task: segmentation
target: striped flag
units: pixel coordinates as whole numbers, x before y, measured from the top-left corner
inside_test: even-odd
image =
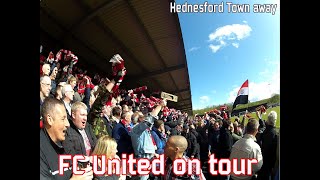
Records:
[[[249,89],[248,84],[249,84],[247,79],[242,85],[239,90],[236,98],[233,104],[233,108],[231,109],[233,109],[239,104],[247,104],[248,102]]]

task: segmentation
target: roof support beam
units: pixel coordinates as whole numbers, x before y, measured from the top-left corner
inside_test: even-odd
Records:
[[[64,44],[61,40],[57,39],[51,35],[44,29],[41,27],[40,26],[40,31],[41,37],[48,38],[50,42],[55,43],[51,45],[50,43],[49,47],[50,46],[48,50],[45,46],[44,48],[45,48],[42,52],[42,54],[46,54],[45,55],[49,54],[50,51],[57,52],[64,46]],[[79,64],[88,64],[91,62],[84,61],[80,61]],[[96,64],[92,63],[93,64],[89,64],[93,67],[98,68],[98,66]],[[76,56],[80,59],[86,59],[80,55],[78,55]],[[41,43],[43,46],[42,42]]]
[[[131,12],[134,16],[136,20],[140,26],[147,38],[150,43],[152,48],[153,48],[157,55],[159,59],[162,63],[165,68],[167,68],[166,64],[165,63],[156,46],[153,40],[150,35],[146,29],[145,24],[144,26],[143,22],[138,15],[137,11],[135,9],[132,4],[130,0],[124,0],[126,1]],[[178,87],[171,74],[170,72],[169,74],[170,78],[174,84],[176,88],[177,90],[178,88]]]
[[[95,20],[96,25],[100,27],[110,38],[111,36],[112,41],[116,42],[121,48],[121,50],[123,50],[128,57],[130,57],[131,60],[145,72],[148,72],[148,69],[141,63],[140,63],[130,50],[118,39],[110,29],[110,28],[105,25],[97,18]],[[152,79],[157,86],[162,89],[163,89],[159,82],[154,79]]]
[[[68,30],[65,36],[67,36],[72,33],[78,28],[91,20],[106,9],[115,5],[117,3],[122,1],[120,0],[109,0],[102,4],[98,7],[90,12],[86,16],[82,18],[71,26]]]
[[[40,7],[40,11],[41,11],[43,15],[47,16],[51,21],[54,24],[64,31],[67,31],[66,27],[65,27],[59,23],[56,19],[49,14],[44,8]],[[79,44],[80,44],[97,56],[99,59],[103,59],[105,58],[101,55],[97,54],[98,53],[91,48],[84,42],[78,38],[74,35],[71,35],[72,38],[79,42]],[[106,70],[102,67],[97,67],[100,71],[104,72]],[[60,42],[64,45],[65,45],[65,41],[64,40],[60,40],[62,41],[58,41]],[[90,61],[90,64],[95,64],[94,62]]]
[[[81,23],[87,22],[89,20],[93,20],[93,21],[98,27],[102,29],[107,36],[111,38],[112,41],[116,43],[125,54],[138,66],[145,72],[148,72],[148,69],[141,63],[137,59],[131,51],[126,47],[122,41],[115,36],[111,29],[104,24],[99,18],[97,15],[98,14],[103,10],[106,8],[113,6],[114,4],[119,2],[119,0],[111,0],[111,2],[109,3],[105,3],[100,7],[98,8],[87,17]],[[78,1],[76,1],[79,5],[81,7],[88,11],[89,7],[82,3]],[[163,89],[159,82],[152,78],[151,79],[155,85],[162,89]],[[80,27],[80,25],[77,25],[77,27]]]

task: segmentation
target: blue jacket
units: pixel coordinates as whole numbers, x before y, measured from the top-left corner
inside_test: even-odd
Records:
[[[122,153],[127,153],[125,154],[129,155],[133,153],[133,149],[131,139],[130,134],[127,128],[121,123],[123,122],[118,122],[114,128],[113,128],[112,132],[112,136],[116,141],[118,145],[117,147],[118,153],[117,153],[120,158]]]
[[[164,137],[163,136],[155,127],[153,127],[151,133],[156,143],[157,147],[156,153],[159,154],[164,154],[164,149],[166,142],[166,138]]]
[[[155,148],[151,137],[151,133],[148,126],[144,123],[143,122],[134,126],[131,132],[131,137],[132,145],[134,150],[135,156],[139,157],[146,153],[151,154],[155,153]]]

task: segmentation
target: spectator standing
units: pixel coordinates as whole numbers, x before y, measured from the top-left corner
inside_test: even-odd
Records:
[[[64,104],[67,111],[69,121],[70,119],[71,121],[71,107],[73,99],[74,94],[74,90],[72,88],[70,84],[67,84],[63,86],[62,91],[62,96],[63,96],[62,100]]]
[[[165,169],[164,180],[173,180],[171,179],[180,180],[192,180],[190,179],[197,180],[205,180],[205,178],[202,172],[202,170],[200,175],[195,175],[195,173],[194,172],[191,176],[186,173],[183,175],[176,175],[173,171],[173,164],[174,160],[179,159],[189,160],[188,159],[188,157],[184,156],[185,151],[188,147],[188,143],[186,138],[180,135],[172,135],[174,136],[170,136],[165,146],[165,151],[164,153],[167,158],[165,164]]]
[[[232,146],[232,148],[230,156],[230,160],[235,159],[237,159],[238,169],[240,169],[240,159],[257,159],[258,163],[254,164],[252,164],[252,174],[251,176],[247,175],[236,175],[233,173],[231,173],[231,179],[234,180],[245,180],[256,179],[256,173],[261,169],[263,162],[262,154],[260,146],[255,142],[256,140],[256,135],[258,132],[259,127],[259,123],[256,119],[250,118],[246,126],[246,134]]]
[[[62,102],[54,98],[47,98],[44,102],[41,111],[44,123],[44,128],[40,130],[40,179],[45,179],[68,180],[75,180],[77,179],[88,180],[93,178],[93,174],[92,167],[85,168],[85,173],[82,175],[72,175],[72,168],[66,168],[63,175],[59,175],[59,155],[66,154],[64,147],[62,146],[62,142],[64,141],[66,136],[66,132],[70,125],[67,116],[66,110]],[[70,160],[70,167],[72,167],[72,163]]]
[[[130,134],[131,130],[130,122],[131,124],[131,118],[132,114],[129,112],[127,112],[122,115],[123,119],[118,123],[116,125],[113,129],[112,133],[112,137],[115,139],[118,145],[118,156],[120,156],[120,159],[123,153],[126,153],[127,155],[135,153],[134,152],[132,145],[131,136]]]
[[[68,128],[67,133],[66,140],[62,143],[65,148],[67,153],[72,155],[81,154],[88,156],[90,156],[90,155],[92,151],[95,146],[97,140],[92,130],[91,124],[87,123],[87,106],[82,102],[77,102],[73,103],[71,109],[71,115],[72,119],[70,122],[70,128]]]
[[[271,178],[274,166],[276,161],[277,151],[277,143],[278,139],[276,131],[276,127],[277,114],[275,111],[271,111],[268,115],[266,123],[266,128],[260,137],[261,143],[260,141],[262,154],[264,160],[261,169],[258,174],[258,179],[261,180],[268,180]]]

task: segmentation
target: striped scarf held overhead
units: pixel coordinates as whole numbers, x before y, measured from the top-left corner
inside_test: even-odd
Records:
[[[147,90],[147,86],[143,86],[136,88],[132,89],[133,93],[137,93]]]
[[[127,73],[127,72],[124,65],[124,61],[122,57],[118,54],[115,54],[110,60],[109,62],[112,62],[112,74],[114,77],[119,76],[121,75],[117,73],[121,72],[120,71],[124,70],[123,74],[121,76],[117,81],[112,89],[113,97],[119,96],[118,95],[118,89],[124,78],[124,77]]]
[[[77,92],[81,95],[83,95],[85,91],[86,86],[85,85],[83,82],[79,82],[81,83],[78,83],[77,88]]]
[[[139,93],[143,91],[147,90],[147,86],[142,86],[140,87],[129,90],[128,89],[128,93],[131,99],[133,99],[134,103],[140,103],[140,101],[138,97],[137,98],[137,93]],[[142,93],[141,97],[141,99],[143,95]]]
[[[56,62],[60,62],[64,75],[71,74],[72,74],[73,65],[75,65],[78,61],[78,57],[73,54],[72,51],[61,49],[56,55],[55,63]]]
[[[111,94],[110,95],[107,101],[107,105],[109,102],[111,105],[112,98],[117,98],[117,97],[120,93],[119,87],[122,82],[122,79],[123,81],[125,75],[127,74],[125,72],[124,75],[121,77],[120,78],[113,87],[111,92],[113,93]]]
[[[71,61],[69,60],[73,61],[73,64],[76,64],[78,61],[78,57],[74,55],[72,51],[68,50],[61,49],[56,55],[56,60],[54,61],[58,61],[57,62],[61,60],[67,61]]]
[[[112,98],[117,98],[120,94],[121,91],[119,89],[120,83],[121,85],[123,78],[124,80],[124,76],[127,74],[125,72],[124,75],[121,77],[120,78],[113,87],[110,96],[109,96],[107,101],[106,104],[107,105],[111,106],[112,104]]]
[[[113,76],[117,76],[117,73],[123,69],[125,68],[124,65],[124,61],[122,57],[118,54],[115,54],[110,60],[109,62],[112,62],[112,74]]]
[[[118,89],[123,80],[125,75],[126,75],[126,70],[125,73],[121,76],[112,89],[112,92],[116,92]]]
[[[55,61],[53,52],[51,50],[46,60],[47,62],[51,64]]]
[[[166,106],[165,106],[162,111],[163,113],[164,118],[165,117],[169,116],[170,112],[169,108]]]
[[[148,108],[150,109],[150,110],[154,108],[155,105],[160,104],[161,100],[161,99],[153,97],[154,96],[150,96],[150,98],[140,98],[140,101],[146,103]]]

